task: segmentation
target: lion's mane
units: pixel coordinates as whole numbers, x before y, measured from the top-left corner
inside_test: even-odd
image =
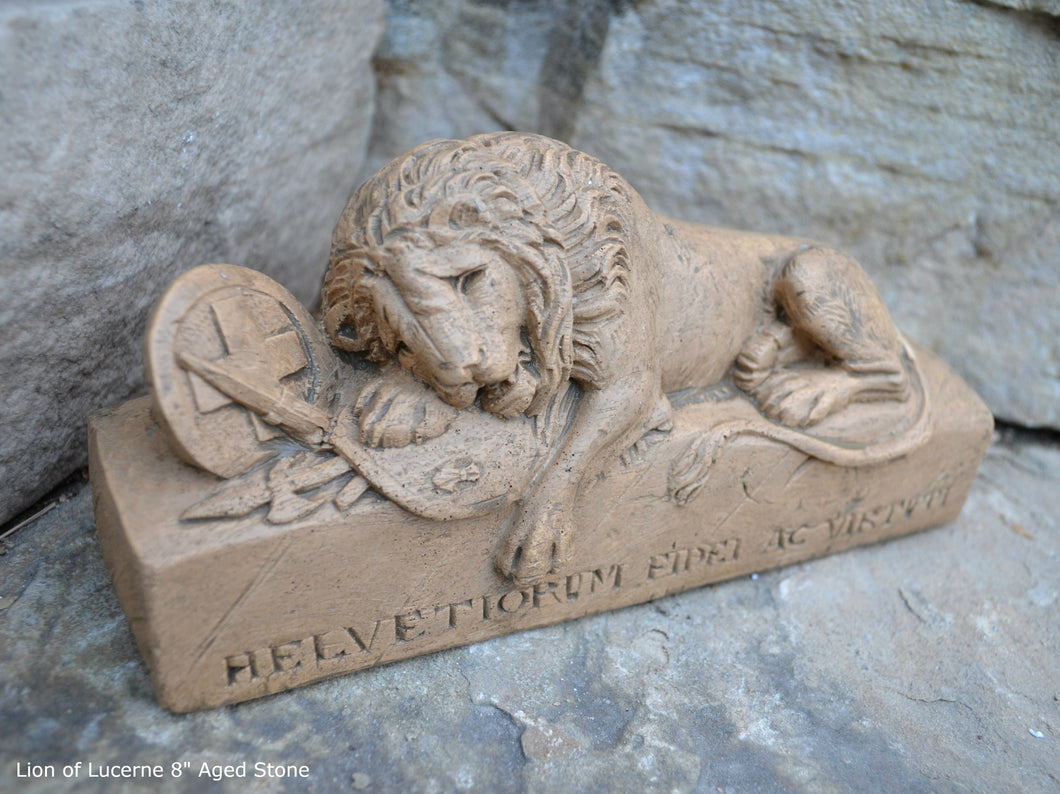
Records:
[[[437,140],[422,145],[384,167],[351,197],[336,227],[322,298],[325,328],[336,348],[364,352],[375,362],[393,359],[399,343],[392,330],[379,321],[367,283],[374,278],[388,278],[387,267],[410,248],[474,243],[498,250],[519,276],[528,306],[525,330],[532,358],[526,365],[537,382],[527,415],[540,413],[568,377],[591,389],[606,382],[607,362],[601,360],[597,341],[600,324],[621,313],[628,291],[631,209],[629,188],[621,178],[601,162],[558,141],[532,134],[496,133],[459,140]]]

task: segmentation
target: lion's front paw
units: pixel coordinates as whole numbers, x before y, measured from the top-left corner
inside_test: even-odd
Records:
[[[573,528],[569,512],[560,505],[550,505],[547,509],[537,512],[524,509],[506,534],[496,561],[497,568],[503,575],[511,577],[517,584],[530,584],[561,570],[569,563],[572,552]]]
[[[747,393],[753,393],[773,372],[803,356],[806,352],[806,344],[797,337],[791,326],[779,320],[775,320],[769,323],[745,343],[734,363],[732,374],[734,383]]]
[[[402,371],[384,371],[383,377],[367,385],[359,394],[353,410],[353,417],[358,423],[362,444],[373,447],[403,447],[413,442],[419,443],[442,434],[456,415],[456,409],[441,400],[433,390]]]

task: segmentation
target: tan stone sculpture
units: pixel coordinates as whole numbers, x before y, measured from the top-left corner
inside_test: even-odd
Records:
[[[660,217],[613,171],[586,154],[541,136],[501,133],[425,144],[388,165],[354,194],[337,224],[324,288],[321,326],[284,289],[259,273],[230,265],[208,265],[181,276],[159,304],[148,331],[146,358],[151,398],[96,417],[91,426],[92,473],[105,556],[164,705],[179,711],[242,700],[337,673],[599,610],[921,529],[956,516],[989,440],[992,420],[976,396],[938,360],[900,337],[876,291],[856,261],[807,241],[703,227]]]

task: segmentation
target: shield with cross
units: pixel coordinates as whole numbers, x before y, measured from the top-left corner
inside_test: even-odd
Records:
[[[190,463],[225,478],[239,475],[273,453],[267,442],[282,436],[281,428],[307,441],[319,441],[330,425],[330,405],[335,389],[338,363],[306,309],[284,287],[256,272],[230,265],[208,265],[187,272],[160,303],[150,324],[145,353],[147,376],[161,424],[179,455]]]
[[[158,422],[182,460],[227,480],[219,490],[186,510],[183,519],[238,517],[268,506],[267,519],[274,524],[296,520],[325,507],[347,514],[368,487],[415,514],[439,520],[481,515],[511,504],[523,492],[568,420],[574,397],[564,392],[539,420],[521,416],[503,421],[475,407],[460,412],[445,406],[444,433],[403,447],[364,443],[358,428],[357,397],[381,378],[378,366],[341,361],[308,311],[283,287],[261,273],[234,265],[205,265],[181,275],[159,303],[148,327],[145,363]]]

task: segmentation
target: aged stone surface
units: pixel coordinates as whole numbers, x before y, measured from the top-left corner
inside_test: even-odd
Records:
[[[174,716],[158,707],[97,547],[88,488],[6,541],[0,599],[0,789],[17,791],[69,791],[64,779],[31,783],[15,779],[16,764],[112,764],[192,762],[192,766],[265,762],[309,765],[309,781],[273,780],[267,790],[327,792],[360,785],[379,791],[857,790],[937,792],[1053,791],[1060,776],[1060,641],[1055,616],[1060,578],[1060,449],[1036,444],[1003,442],[989,450],[962,516],[945,528],[535,631],[526,632],[358,673],[228,709]],[[169,791],[213,791],[206,779],[193,775],[165,784]],[[84,780],[79,790],[105,791],[105,782]]]
[[[914,532],[956,518],[990,439],[993,419],[977,396],[940,360],[901,336],[866,274],[851,257],[810,241],[682,223],[657,214],[606,164],[559,141],[533,134],[505,132],[425,143],[387,165],[352,195],[335,228],[318,323],[289,291],[259,272],[231,265],[205,265],[181,275],[160,300],[148,325],[144,356],[150,394],[90,420],[90,466],[104,557],[163,706],[180,712],[236,702],[409,656],[645,601],[665,594]]]
[[[460,137],[496,129],[532,131],[568,140],[579,112],[581,98],[588,75],[595,69],[614,14],[633,5],[626,0],[591,0],[587,2],[473,2],[469,0],[446,0],[429,4],[392,0],[387,3],[387,27],[374,61],[378,77],[378,106],[369,158],[369,173],[422,141],[442,137]]]
[[[1060,246],[1059,139],[1060,69],[1056,3],[895,0],[864,7],[761,1],[735,4],[703,2],[483,3],[454,1],[425,8],[391,1],[388,32],[377,59],[381,104],[373,140],[373,167],[426,137],[470,134],[503,125],[562,137],[613,165],[658,209],[688,220],[809,235],[851,252],[865,265],[903,329],[954,365],[999,416],[1021,424],[1060,427],[1060,296],[1057,274]]]
[[[376,0],[320,0],[281,7],[238,2],[207,6],[190,2],[109,2],[5,3],[0,11],[0,172],[0,321],[5,333],[0,369],[5,394],[0,421],[5,430],[0,443],[0,521],[21,509],[85,460],[84,423],[88,410],[115,402],[142,388],[139,363],[142,333],[150,307],[177,273],[209,259],[235,259],[278,276],[305,301],[316,291],[337,207],[353,186],[366,143],[374,98],[369,57],[382,28],[382,7]]]

